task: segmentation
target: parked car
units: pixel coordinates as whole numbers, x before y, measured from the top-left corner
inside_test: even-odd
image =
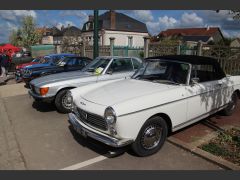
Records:
[[[15,67],[15,79],[18,83],[19,82],[21,81],[21,77],[23,69],[27,66],[30,66],[34,64],[38,64],[44,61],[44,57],[38,57],[34,59],[30,62],[21,64],[20,64]]]
[[[92,61],[93,60],[87,57],[71,56],[67,57],[66,57],[60,60],[56,63],[53,65],[47,67],[41,68],[35,68],[30,71],[29,70],[27,74],[26,72],[23,76],[24,81],[28,84],[31,80],[36,78],[52,74],[56,74],[57,73],[73,71],[80,70],[82,69]]]
[[[69,115],[69,121],[77,132],[82,135],[90,137],[111,146],[118,147],[125,146],[130,144],[135,153],[140,156],[147,156],[156,153],[161,148],[165,141],[168,134],[183,128],[221,110],[227,115],[231,115],[234,111],[236,107],[237,101],[240,96],[240,76],[226,76],[217,61],[211,58],[195,56],[165,56],[148,58],[144,67],[138,70],[131,79],[121,80],[113,82],[108,81],[70,90],[67,94],[67,98],[71,104],[72,111]]]
[[[37,71],[53,66],[55,67],[58,62],[66,57],[72,56],[76,56],[73,54],[52,54],[44,57],[44,62],[40,63],[41,64],[36,64],[29,66],[27,66],[23,69],[22,78],[26,84],[26,87],[29,87],[29,82],[34,78],[39,77],[40,74],[36,74],[36,76],[34,76],[33,72]]]
[[[54,102],[58,110],[59,111],[65,113],[70,112],[70,104],[68,103],[68,99],[66,99],[66,92],[70,89],[83,86],[92,83],[96,83],[102,81],[118,79],[122,79],[132,76],[135,71],[142,65],[142,60],[138,58],[130,57],[113,57],[99,57],[94,60],[81,71],[68,72],[54,75],[50,75],[45,77],[37,78],[30,82],[30,88],[29,93],[35,100],[39,100],[47,102]]]

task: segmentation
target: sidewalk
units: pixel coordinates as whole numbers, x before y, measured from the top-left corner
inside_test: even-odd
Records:
[[[5,106],[3,97],[13,96],[19,94],[25,93],[22,87],[23,85],[24,84],[18,85],[11,85],[1,86],[0,91],[0,145],[1,143],[0,150],[0,170],[22,170],[26,169],[25,166],[24,162],[16,137],[15,133],[12,127],[11,121],[9,119]]]

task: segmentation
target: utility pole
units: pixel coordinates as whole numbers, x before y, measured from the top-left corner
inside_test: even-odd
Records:
[[[94,10],[94,48],[93,55],[94,59],[99,56],[99,51],[98,36],[98,10]]]

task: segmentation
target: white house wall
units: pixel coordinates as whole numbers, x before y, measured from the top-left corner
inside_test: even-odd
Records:
[[[114,31],[107,30],[103,31],[100,31],[99,34],[100,37],[99,42],[100,45],[110,45],[110,37],[114,37],[115,39],[114,44],[117,46],[127,46],[128,44],[128,37],[131,36],[132,36],[132,46],[136,47],[143,47],[144,45],[144,41],[143,37],[148,36],[148,33],[129,32],[118,31]],[[89,44],[92,45],[93,43],[93,32],[83,32],[82,35],[83,39],[86,40],[86,37],[91,37],[91,41],[89,41]]]
[[[144,45],[144,41],[143,37],[148,36],[148,33],[143,33],[131,32],[113,31],[105,31],[104,38],[105,45],[110,45],[110,37],[114,37],[115,39],[114,44],[117,46],[127,46],[128,44],[128,37],[131,36],[132,36],[132,40],[133,44],[131,45],[141,47],[145,46]]]

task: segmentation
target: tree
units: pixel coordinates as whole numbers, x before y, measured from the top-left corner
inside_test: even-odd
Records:
[[[23,46],[28,48],[29,47],[38,43],[41,37],[40,33],[37,31],[36,27],[36,23],[33,17],[31,16],[25,16],[22,21],[22,24],[20,29],[21,35],[20,35],[22,43]]]
[[[21,30],[19,29],[17,30],[12,30],[11,35],[10,33],[9,39],[10,43],[14,45],[15,46],[22,46],[21,35]]]

